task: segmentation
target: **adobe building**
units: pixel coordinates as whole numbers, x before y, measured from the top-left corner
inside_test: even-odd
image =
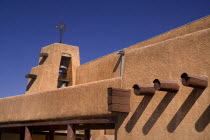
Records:
[[[30,73],[25,76],[29,79],[27,87],[26,94],[10,97],[0,99],[0,140],[86,140],[90,139],[95,140],[164,140],[210,140],[210,91],[209,87],[210,71],[210,16],[206,17],[150,39],[100,58],[80,66],[79,48],[74,46],[57,43],[42,48],[38,66],[32,68]]]

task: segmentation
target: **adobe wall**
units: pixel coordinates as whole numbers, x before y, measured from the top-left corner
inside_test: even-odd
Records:
[[[113,54],[110,54],[101,58],[95,60],[82,65],[77,68],[77,73],[76,84],[81,84],[90,82],[95,81],[106,79],[114,78],[116,77],[120,77],[120,63],[119,63],[121,59],[120,60],[120,55],[115,53],[111,53]]]
[[[0,111],[1,113],[0,118],[0,122],[13,122],[20,121],[43,120],[48,120],[68,118],[77,118],[92,117],[109,116],[112,114],[108,110],[108,97],[107,88],[112,87],[121,88],[121,78],[114,78],[112,79],[99,81],[81,85],[69,87],[64,88],[60,89],[37,93],[32,94],[28,94],[10,97],[0,99]]]
[[[203,30],[161,42],[154,44],[138,48],[128,52],[126,52],[125,59],[122,88],[131,88],[135,84],[148,84],[153,85],[153,80],[157,78],[159,79],[177,81],[180,85],[180,89],[177,94],[157,91],[153,97],[143,96],[136,96],[132,91],[131,98],[131,112],[126,116],[120,118],[121,122],[117,123],[117,139],[122,140],[136,140],[143,139],[141,140],[153,139],[157,140],[170,139],[185,139],[193,140],[200,139],[205,140],[210,139],[210,128],[208,116],[203,117],[205,111],[208,111],[210,103],[210,92],[209,85],[205,90],[186,87],[182,86],[180,75],[185,72],[196,75],[203,76],[210,78],[210,29]]]
[[[203,18],[187,24],[172,30],[165,33],[161,34],[157,36],[144,41],[131,46],[127,48],[127,51],[131,51],[137,48],[149,45],[163,41],[174,38],[185,35],[191,33],[201,30],[205,29],[210,28],[210,16],[207,16]]]

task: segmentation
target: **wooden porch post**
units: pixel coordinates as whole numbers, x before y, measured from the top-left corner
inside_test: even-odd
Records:
[[[32,135],[30,129],[27,127],[25,127],[25,135],[24,140],[32,140]]]
[[[67,127],[67,140],[76,140],[75,127],[76,126],[72,124],[68,124]]]
[[[84,140],[90,140],[90,130],[85,130],[85,134],[84,132],[85,135]]]

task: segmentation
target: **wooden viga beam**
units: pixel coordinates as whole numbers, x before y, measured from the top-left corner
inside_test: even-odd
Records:
[[[141,95],[153,96],[155,94],[155,90],[153,85],[139,85],[135,84],[133,87],[135,95],[140,96],[138,95],[142,96]]]
[[[48,57],[48,53],[40,53],[40,57]]]
[[[177,82],[172,81],[168,81],[156,79],[153,81],[154,85],[154,89],[157,90],[162,91],[173,92],[177,92],[178,91],[180,86],[179,85]]]
[[[186,73],[183,73],[181,76],[182,80],[182,84],[185,86],[187,86],[197,88],[206,88],[208,85],[208,78],[203,76],[199,76]]]
[[[130,100],[131,90],[129,89],[113,88],[108,88],[108,111],[113,112],[120,112],[129,113],[130,111]]]
[[[36,79],[37,77],[37,75],[33,74],[29,74],[25,75],[25,79],[26,78]]]

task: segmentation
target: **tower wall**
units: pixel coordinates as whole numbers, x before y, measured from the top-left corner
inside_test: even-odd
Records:
[[[67,74],[66,79],[69,80],[69,85],[75,85],[76,81],[76,68],[80,65],[79,52],[79,48],[74,46],[63,44],[57,43],[55,43],[53,44],[42,48],[41,53],[47,53],[48,55],[49,56],[45,58],[40,56],[39,63],[39,65],[37,66],[32,68],[30,74],[34,74],[38,76],[37,77],[33,83],[31,85],[26,92],[27,93],[33,93],[37,92],[50,90],[57,89],[59,73],[61,58],[63,54],[68,54],[71,56],[70,61],[70,62]],[[29,86],[32,79],[29,79],[28,84]]]

